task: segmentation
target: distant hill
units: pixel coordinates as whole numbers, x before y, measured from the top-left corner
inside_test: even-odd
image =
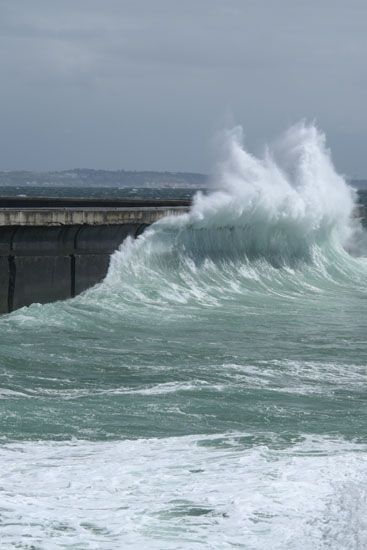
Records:
[[[175,188],[189,188],[206,187],[208,176],[203,174],[184,172],[129,171],[121,170],[114,171],[110,170],[76,169],[62,171],[46,172],[20,171],[0,171],[0,186],[43,186],[48,187],[52,186],[75,187],[126,187],[149,188],[166,187]]]
[[[47,187],[106,187],[111,188],[115,187],[138,188],[186,188],[193,189],[206,187],[208,182],[208,176],[200,173],[180,172],[138,171],[115,170],[73,169],[69,170],[45,172],[23,171],[0,171],[0,186],[9,186],[24,187],[28,186]],[[351,180],[351,185],[358,189],[367,191],[367,180]]]

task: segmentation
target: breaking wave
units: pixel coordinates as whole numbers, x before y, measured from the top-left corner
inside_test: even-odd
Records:
[[[244,150],[242,130],[238,127],[226,133],[224,143],[224,160],[218,166],[213,180],[214,190],[207,194],[199,192],[195,197],[189,213],[182,215],[168,217],[156,223],[135,241],[128,238],[112,258],[108,276],[98,293],[105,290],[122,295],[123,300],[152,302],[169,301],[182,303],[192,300],[216,304],[221,295],[226,295],[267,290],[318,288],[328,280],[338,281],[352,278],[358,281],[366,274],[363,263],[351,256],[350,251],[356,256],[356,242],[360,240],[361,229],[358,221],[353,215],[355,207],[355,192],[335,170],[323,134],[314,126],[301,123],[292,127],[271,146],[267,148],[262,158],[257,158]]]

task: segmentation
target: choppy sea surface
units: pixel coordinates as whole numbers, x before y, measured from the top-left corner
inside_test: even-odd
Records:
[[[67,197],[71,198],[75,197],[102,198],[117,198],[143,198],[150,199],[154,198],[163,199],[191,199],[197,192],[197,188],[141,188],[119,187],[92,187],[84,186],[68,187],[44,185],[44,186],[31,185],[27,186],[6,186],[2,185],[0,188],[0,197]],[[202,189],[203,193],[208,191]]]
[[[33,305],[0,318],[0,540],[2,548],[52,549],[106,549],[136,548],[169,549],[234,548],[257,549],[361,549],[367,547],[367,237],[354,213],[357,197],[333,167],[323,136],[314,127],[301,125],[291,128],[261,160],[244,151],[238,129],[228,134],[227,155],[217,173],[215,191],[196,196],[190,213],[160,220],[134,241],[127,239],[113,256],[105,281],[72,300],[45,305]]]

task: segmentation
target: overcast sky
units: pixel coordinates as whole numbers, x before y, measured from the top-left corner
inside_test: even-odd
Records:
[[[23,0],[0,0],[0,169],[59,169],[76,167],[208,171],[212,160],[212,141],[217,132],[230,121],[244,126],[247,147],[255,152],[281,130],[302,118],[315,119],[326,134],[338,169],[351,176],[367,177],[367,0]]]

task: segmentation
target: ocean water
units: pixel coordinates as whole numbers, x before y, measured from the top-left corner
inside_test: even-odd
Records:
[[[9,186],[0,184],[0,197],[23,197],[27,196],[34,197],[67,197],[71,198],[75,197],[102,198],[112,199],[116,198],[121,199],[125,198],[129,199],[133,198],[158,199],[191,199],[197,192],[197,188],[154,188],[110,187],[91,187],[87,185],[81,186],[71,186],[67,187],[56,185],[45,185],[41,186],[37,185],[22,186],[16,185]],[[367,193],[362,192],[362,204]],[[204,192],[208,192],[205,188],[200,190]]]
[[[239,128],[227,134],[224,159],[218,166],[215,190],[196,196],[190,213],[160,220],[135,241],[127,239],[112,257],[106,280],[73,300],[40,306],[36,304],[0,318],[0,536],[1,548],[54,549],[111,549],[132,548],[167,549],[319,549],[362,549],[367,547],[367,250],[365,233],[353,215],[356,195],[334,168],[322,134],[312,126],[300,124],[290,129],[258,159],[244,150]]]

